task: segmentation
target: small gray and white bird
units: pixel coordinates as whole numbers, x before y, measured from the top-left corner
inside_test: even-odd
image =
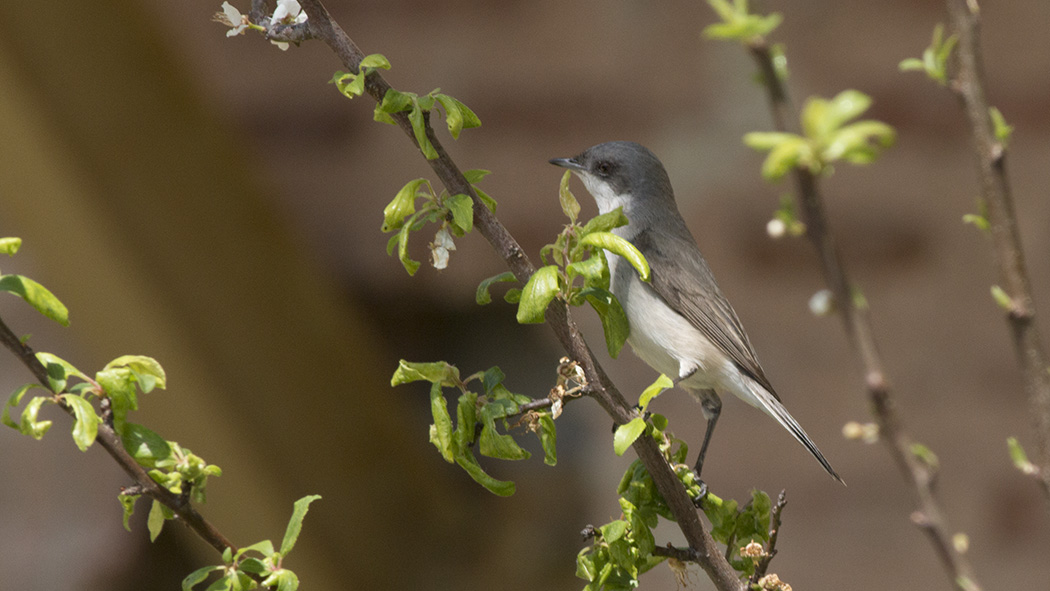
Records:
[[[700,402],[708,424],[695,469],[698,476],[722,405],[717,392],[732,394],[765,412],[791,433],[837,481],[843,482],[804,430],[788,412],[765,375],[735,311],[723,295],[677,207],[670,181],[662,164],[652,152],[637,143],[618,141],[595,145],[575,157],[551,159],[551,163],[573,171],[596,200],[600,213],[610,212],[621,206],[630,223],[613,231],[630,242],[646,257],[651,269],[651,283],[642,282],[631,265],[615,255],[606,252],[611,278],[611,290],[626,312],[630,327],[629,344],[638,356],[657,371],[668,376]]]

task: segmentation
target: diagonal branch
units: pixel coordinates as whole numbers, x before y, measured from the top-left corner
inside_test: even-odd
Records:
[[[948,7],[958,41],[956,59],[957,71],[951,86],[962,102],[971,128],[982,200],[986,204],[996,260],[1003,287],[1010,298],[1011,306],[1006,315],[1014,340],[1015,348],[1022,371],[1036,433],[1039,462],[1038,478],[1044,493],[1050,502],[1050,374],[1047,370],[1050,365],[1040,335],[1034,322],[1035,310],[1011,192],[1006,173],[1006,148],[995,135],[984,90],[984,75],[979,42],[979,11],[975,0],[949,0]]]
[[[99,423],[96,441],[117,463],[134,482],[135,494],[143,494],[161,503],[170,509],[206,542],[222,554],[227,548],[236,553],[237,548],[193,507],[187,498],[175,494],[156,483],[125,449],[120,437],[108,422],[104,421]],[[30,347],[22,342],[0,318],[0,342],[21,360],[40,384],[49,389],[48,371],[37,358]],[[68,414],[73,416],[73,409],[64,403],[59,406]]]
[[[696,551],[697,561],[720,590],[743,590],[742,584],[730,565],[722,557],[714,541],[702,525],[697,511],[682,485],[651,438],[641,437],[632,445],[668,504],[690,547]],[[473,189],[437,139],[428,120],[426,132],[438,155],[429,164],[450,194],[467,194],[473,199],[474,225],[521,282],[525,284],[535,268],[520,246],[499,221],[480,201]],[[564,302],[556,299],[547,311],[547,322],[570,357],[582,366],[589,383],[593,385],[592,396],[613,419],[616,424],[623,424],[632,418],[635,412],[615,387],[594,358]],[[319,0],[301,0],[300,4],[306,12],[311,35],[324,41],[349,71],[356,72],[365,55],[333,19]],[[375,100],[380,102],[391,87],[377,72],[366,78],[365,90]],[[413,144],[418,147],[409,121],[403,112],[391,116]]]
[[[815,247],[827,287],[832,293],[845,330],[863,365],[865,384],[882,440],[905,477],[915,489],[920,507],[913,515],[913,520],[923,528],[957,588],[963,591],[980,590],[967,559],[954,549],[946,521],[934,492],[936,477],[935,467],[914,453],[915,443],[905,429],[901,418],[896,409],[866,307],[857,296],[830,227],[815,176],[804,168],[794,168],[794,176],[799,206],[806,228],[807,236]],[[798,133],[785,87],[775,71],[769,45],[759,37],[749,43],[748,48],[762,75],[776,130]]]

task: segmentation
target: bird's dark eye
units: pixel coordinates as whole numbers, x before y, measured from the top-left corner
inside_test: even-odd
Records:
[[[611,164],[606,161],[599,161],[595,166],[596,173],[602,176],[607,176],[612,168]]]

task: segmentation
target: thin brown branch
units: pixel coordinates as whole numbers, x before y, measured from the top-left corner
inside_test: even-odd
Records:
[[[806,234],[815,248],[827,287],[832,293],[846,333],[857,352],[864,369],[865,384],[882,439],[907,480],[915,489],[926,532],[956,587],[963,591],[975,591],[979,589],[968,561],[954,549],[947,525],[934,492],[935,474],[933,468],[913,453],[913,441],[904,428],[903,422],[896,409],[866,307],[849,278],[846,268],[830,227],[816,179],[807,169],[795,168],[794,175],[799,209],[807,229]],[[790,116],[786,89],[774,69],[769,48],[764,40],[759,39],[749,44],[749,50],[763,76],[775,127],[780,132],[800,133],[794,118]]]
[[[720,590],[743,590],[742,585],[732,568],[721,556],[715,543],[703,526],[697,511],[683,486],[651,438],[639,437],[633,446],[640,459],[652,477],[657,488],[667,502],[690,547],[696,550],[696,560]],[[427,135],[438,154],[438,158],[427,161],[450,194],[467,194],[473,199],[474,225],[521,282],[525,284],[535,269],[521,247],[494,215],[481,202],[461,171],[447,154],[427,121]],[[547,311],[547,322],[570,357],[581,365],[593,390],[592,396],[613,419],[616,424],[624,424],[636,414],[595,360],[565,304],[557,299]],[[350,72],[359,71],[359,64],[365,55],[337,24],[319,0],[301,0],[300,4],[307,13],[312,34],[326,43]],[[366,91],[375,101],[380,101],[391,87],[377,72],[366,78]],[[410,124],[404,112],[391,116],[413,144],[418,147]]]
[[[996,136],[990,116],[984,89],[984,76],[979,37],[980,16],[976,0],[949,0],[948,5],[953,29],[958,37],[955,75],[950,85],[962,102],[971,128],[973,145],[982,199],[986,206],[995,255],[1002,286],[1013,304],[1006,315],[1022,372],[1036,434],[1038,449],[1038,479],[1045,494],[1050,502],[1050,377],[1048,361],[1041,337],[1034,322],[1035,310],[1011,191],[1006,172],[1006,148]]]
[[[193,507],[186,498],[176,495],[157,484],[124,448],[122,440],[108,422],[100,422],[96,441],[116,462],[136,484],[124,489],[125,494],[130,490],[156,500],[171,509],[181,520],[198,534],[202,539],[221,553],[228,548],[235,552],[237,548]],[[45,388],[50,387],[46,369],[36,357],[31,348],[20,341],[7,325],[0,318],[0,342],[21,360],[33,375]],[[74,416],[72,408],[65,404],[58,405],[70,416]]]
[[[779,494],[776,504],[771,508],[769,539],[764,549],[765,553],[759,561],[752,576],[750,578],[750,584],[755,585],[765,575],[772,560],[777,553],[776,545],[781,525],[781,517],[783,510],[787,503],[786,498],[786,491],[782,490]]]

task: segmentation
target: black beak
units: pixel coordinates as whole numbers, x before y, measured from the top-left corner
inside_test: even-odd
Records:
[[[586,171],[585,167],[579,163],[573,158],[555,158],[548,161],[552,164],[561,167],[576,171]]]

